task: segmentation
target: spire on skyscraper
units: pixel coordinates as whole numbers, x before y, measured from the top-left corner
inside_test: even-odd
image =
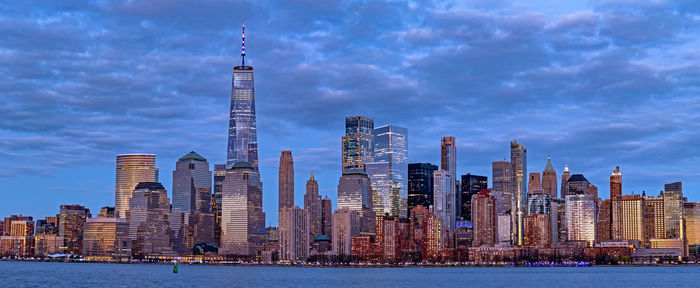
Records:
[[[547,162],[545,169],[545,171],[554,171],[554,170],[553,166],[551,162],[551,158],[550,155],[548,155]]]
[[[243,16],[242,25],[242,54],[241,52],[242,60],[242,65],[240,66],[245,66],[245,19]]]
[[[568,164],[569,163],[565,162],[565,166],[564,170],[565,172],[569,172]]]

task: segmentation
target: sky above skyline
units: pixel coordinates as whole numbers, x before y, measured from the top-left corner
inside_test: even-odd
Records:
[[[40,218],[58,213],[60,204],[82,204],[97,214],[101,206],[114,206],[115,155],[125,153],[156,153],[161,181],[171,194],[172,173],[176,159],[194,149],[212,164],[225,163],[232,67],[240,64],[241,18],[246,17],[246,63],[254,67],[260,165],[263,187],[263,209],[273,227],[277,222],[277,175],[280,150],[292,149],[295,167],[295,204],[303,206],[304,185],[312,169],[323,194],[334,200],[341,171],[341,140],[346,116],[360,115],[374,119],[375,127],[391,124],[408,128],[409,162],[440,162],[440,137],[456,136],[458,173],[491,176],[491,162],[509,158],[509,142],[514,139],[528,147],[528,172],[542,172],[549,154],[560,179],[565,161],[573,173],[581,173],[598,188],[602,199],[609,195],[609,174],[619,164],[623,175],[623,193],[658,193],[665,183],[681,181],[688,201],[700,201],[700,175],[698,171],[700,140],[700,1],[683,1],[460,1],[460,5],[446,1],[160,1],[19,1],[0,5],[0,188],[0,217],[20,213]]]

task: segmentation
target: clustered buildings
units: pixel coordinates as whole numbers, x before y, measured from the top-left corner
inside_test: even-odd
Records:
[[[408,163],[408,130],[391,124],[375,128],[373,119],[358,116],[345,118],[345,135],[342,139],[342,172],[337,185],[337,208],[334,212],[330,198],[319,195],[319,185],[312,172],[307,181],[303,208],[294,205],[294,164],[292,151],[280,151],[278,227],[265,227],[265,214],[262,209],[263,186],[259,175],[253,67],[245,65],[245,49],[243,44],[241,65],[234,67],[233,74],[226,164],[210,165],[207,159],[193,151],[180,157],[172,174],[172,200],[159,180],[155,154],[125,154],[116,156],[115,207],[102,207],[97,217],[81,205],[61,205],[59,214],[41,219],[20,215],[7,216],[0,223],[0,254],[7,256],[81,255],[90,260],[125,261],[132,259],[167,259],[180,255],[204,255],[214,259],[238,258],[299,263],[318,261],[338,263],[353,261],[401,262],[575,260],[618,261],[676,260],[686,257],[697,257],[700,246],[700,202],[687,202],[683,196],[681,182],[668,183],[658,195],[622,194],[622,172],[617,167],[610,176],[610,197],[604,200],[599,197],[598,189],[581,174],[572,174],[567,164],[558,183],[557,172],[549,158],[542,172],[527,172],[527,147],[513,140],[510,144],[510,160],[492,162],[491,186],[487,176],[457,173],[456,138],[449,136],[441,138],[441,163]]]

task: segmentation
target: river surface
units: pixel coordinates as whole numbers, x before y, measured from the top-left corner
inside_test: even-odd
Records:
[[[0,262],[0,287],[398,287],[402,288],[419,287],[555,287],[559,288],[578,287],[655,287],[700,287],[700,266],[650,267],[580,267],[576,268],[562,267],[532,268],[519,267],[491,268],[470,267],[450,268],[439,267],[429,268],[311,268],[244,266],[224,266],[180,265],[178,274],[172,273],[172,265],[140,264],[55,263],[33,262]]]

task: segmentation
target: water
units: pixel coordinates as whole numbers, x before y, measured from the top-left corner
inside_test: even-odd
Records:
[[[559,288],[578,287],[700,287],[700,267],[632,267],[542,268],[326,268],[258,267],[179,265],[179,274],[172,273],[172,265],[132,264],[54,263],[28,262],[0,262],[0,287],[134,287],[303,287],[451,287],[555,287]]]

